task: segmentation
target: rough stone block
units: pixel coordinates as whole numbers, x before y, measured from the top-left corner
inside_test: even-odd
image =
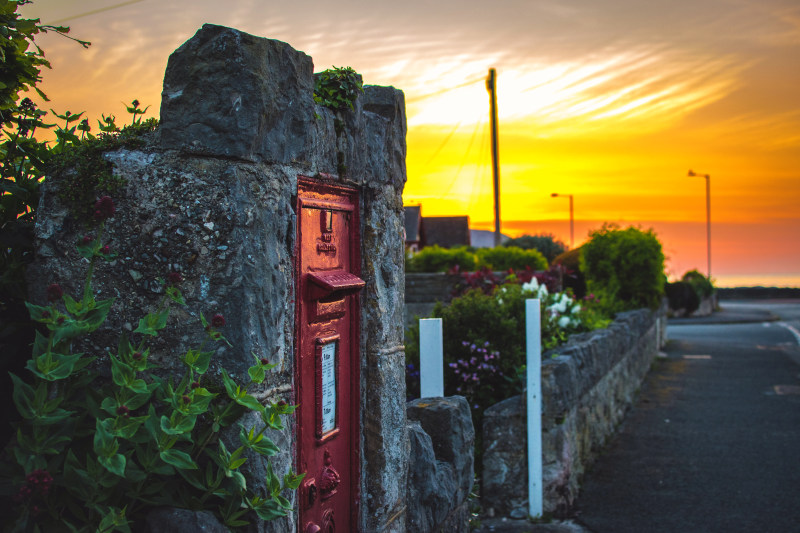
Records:
[[[469,494],[474,482],[474,445],[475,435],[469,405],[465,397],[457,396],[443,398],[422,398],[410,402],[407,407],[408,420],[418,421],[431,439],[436,459],[453,465],[458,493],[456,501],[463,502]]]
[[[444,522],[451,510],[458,506],[456,480],[453,465],[436,459],[431,438],[417,422],[411,422],[407,425],[410,444],[410,456],[415,458],[409,462],[406,523],[410,530],[420,533],[428,533],[436,531],[438,525]]]
[[[507,515],[513,510],[526,505],[527,499],[527,456],[525,444],[526,426],[526,411],[522,396],[515,396],[492,406],[485,411],[483,421],[483,464],[481,482],[481,501],[484,511],[500,515]]]
[[[287,164],[311,160],[312,137],[315,127],[313,95],[313,64],[310,57],[284,42],[257,37],[230,28],[207,24],[171,55],[166,69],[160,114],[162,146],[167,149],[178,149],[204,155]]]

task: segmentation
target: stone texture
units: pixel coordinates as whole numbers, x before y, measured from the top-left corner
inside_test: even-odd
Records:
[[[409,420],[418,421],[424,430],[431,438],[437,459],[453,465],[459,493],[457,500],[462,502],[470,494],[474,480],[474,462],[473,457],[475,434],[469,405],[465,397],[459,396],[442,398],[421,398],[408,403],[407,412]]]
[[[212,513],[205,511],[193,511],[182,509],[162,507],[153,510],[146,516],[145,533],[228,533],[229,531]]]
[[[467,499],[474,481],[474,431],[468,402],[461,395],[445,398],[423,398],[407,403],[409,439],[411,445],[407,493],[407,525],[410,531],[425,533],[442,531],[451,532],[468,532],[469,512]]]
[[[481,481],[481,503],[484,513],[491,515],[506,516],[516,509],[527,508],[527,457],[525,442],[526,428],[526,412],[522,396],[514,396],[490,407],[484,413],[482,433],[483,437],[483,459]]]
[[[170,56],[165,75],[161,109],[161,132],[163,146],[171,148],[176,146],[191,153],[284,164],[310,161],[314,126],[312,59],[283,42],[256,37],[230,28],[207,24]]]
[[[295,284],[293,261],[297,228],[295,209],[298,175],[356,187],[360,191],[362,251],[361,277],[366,281],[361,304],[362,475],[360,523],[361,531],[405,532],[406,469],[410,450],[406,426],[403,332],[404,263],[402,192],[406,177],[405,110],[403,92],[390,87],[366,87],[352,110],[334,112],[313,103],[312,60],[283,42],[259,38],[228,28],[206,25],[172,55],[166,70],[160,126],[147,148],[106,153],[115,173],[127,179],[127,186],[115,196],[118,215],[109,222],[106,237],[111,247],[124,253],[96,270],[94,291],[98,298],[117,297],[107,323],[81,348],[101,356],[116,345],[119,332],[134,329],[140,317],[160,301],[164,290],[155,280],[175,270],[183,274],[182,287],[188,306],[175,310],[166,329],[153,345],[151,357],[169,373],[181,370],[176,355],[197,344],[203,334],[198,315],[224,314],[227,321],[224,333],[233,346],[217,349],[209,375],[218,379],[223,369],[244,381],[253,353],[279,364],[253,393],[262,401],[293,401]],[[32,300],[44,303],[47,284],[57,282],[76,295],[87,268],[73,247],[86,231],[60,203],[56,194],[65,177],[54,176],[44,185],[37,225],[37,257],[28,272]],[[281,477],[293,462],[294,435],[290,419],[286,430],[270,435],[283,449],[271,462]],[[295,516],[255,527],[259,532],[296,530]],[[248,461],[253,487],[258,488],[265,464]]]
[[[457,493],[455,472],[452,464],[442,461],[437,461],[430,436],[424,431],[418,422],[409,422],[408,428],[410,447],[410,456],[414,458],[409,464],[407,498],[407,528],[418,533],[430,533],[435,531],[437,525],[443,522],[449,513],[459,503],[454,499]]]
[[[644,309],[619,314],[614,322],[606,329],[572,336],[567,344],[543,355],[542,374],[542,435],[544,510],[557,515],[567,515],[578,492],[580,477],[623,418],[660,347],[663,328],[660,324],[665,312],[664,307],[656,313]],[[524,516],[527,506],[526,414],[521,395],[504,401],[488,409],[484,418],[484,442],[482,502],[485,510],[492,509],[497,515]]]

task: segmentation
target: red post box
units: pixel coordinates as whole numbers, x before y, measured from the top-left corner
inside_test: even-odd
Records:
[[[360,243],[357,190],[301,177],[298,182],[297,210],[298,216],[298,232],[296,264],[297,293],[295,386],[297,393],[297,471],[307,472],[299,492],[299,532],[304,533],[357,532],[360,470],[359,444],[360,410],[360,336],[358,292],[365,286],[360,276]]]

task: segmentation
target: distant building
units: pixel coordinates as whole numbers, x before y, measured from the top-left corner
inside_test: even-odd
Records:
[[[471,245],[476,248],[494,248],[494,231],[484,230],[470,229]],[[501,233],[501,245],[511,238],[510,237]]]
[[[404,206],[405,212],[404,226],[406,251],[416,252],[425,246],[436,245],[443,247],[466,246],[471,246],[471,233],[468,216],[444,217],[421,217],[421,205]]]
[[[422,230],[423,246],[436,245],[447,248],[458,246],[471,246],[471,240],[468,216],[457,216],[453,217],[422,217],[423,231]]]
[[[414,253],[418,252],[421,247],[421,231],[422,227],[421,206],[418,205],[404,206],[405,214],[404,226],[406,250]]]

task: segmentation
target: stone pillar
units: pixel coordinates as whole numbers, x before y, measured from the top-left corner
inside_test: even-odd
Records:
[[[361,379],[362,428],[360,528],[366,532],[405,532],[405,475],[409,448],[406,428],[403,335],[404,259],[402,233],[402,190],[406,179],[404,94],[392,87],[367,87],[352,110],[333,112],[314,103],[312,59],[282,42],[256,37],[228,28],[207,24],[170,56],[165,76],[161,108],[161,127],[144,147],[104,154],[127,184],[114,196],[119,210],[106,229],[110,245],[121,256],[97,270],[94,287],[100,297],[118,297],[104,327],[93,336],[88,345],[102,360],[121,330],[127,330],[160,299],[163,288],[155,280],[171,271],[181,271],[187,306],[174,312],[151,357],[168,371],[180,368],[178,358],[198,336],[198,313],[225,315],[227,323],[224,333],[233,346],[219,348],[213,359],[211,376],[224,370],[243,378],[254,354],[278,363],[256,395],[261,401],[294,400],[295,316],[294,257],[297,231],[295,207],[298,175],[316,177],[358,188],[361,197],[362,275],[367,285],[362,292]],[[33,301],[44,302],[47,284],[57,281],[76,294],[87,267],[73,248],[85,230],[59,199],[58,191],[73,185],[68,174],[47,179],[38,216],[36,261],[28,271]],[[293,463],[294,434],[291,427],[271,438],[285,451],[272,462],[279,476]],[[295,516],[258,526],[257,531],[296,531]],[[263,482],[263,464],[250,466],[252,487]]]

